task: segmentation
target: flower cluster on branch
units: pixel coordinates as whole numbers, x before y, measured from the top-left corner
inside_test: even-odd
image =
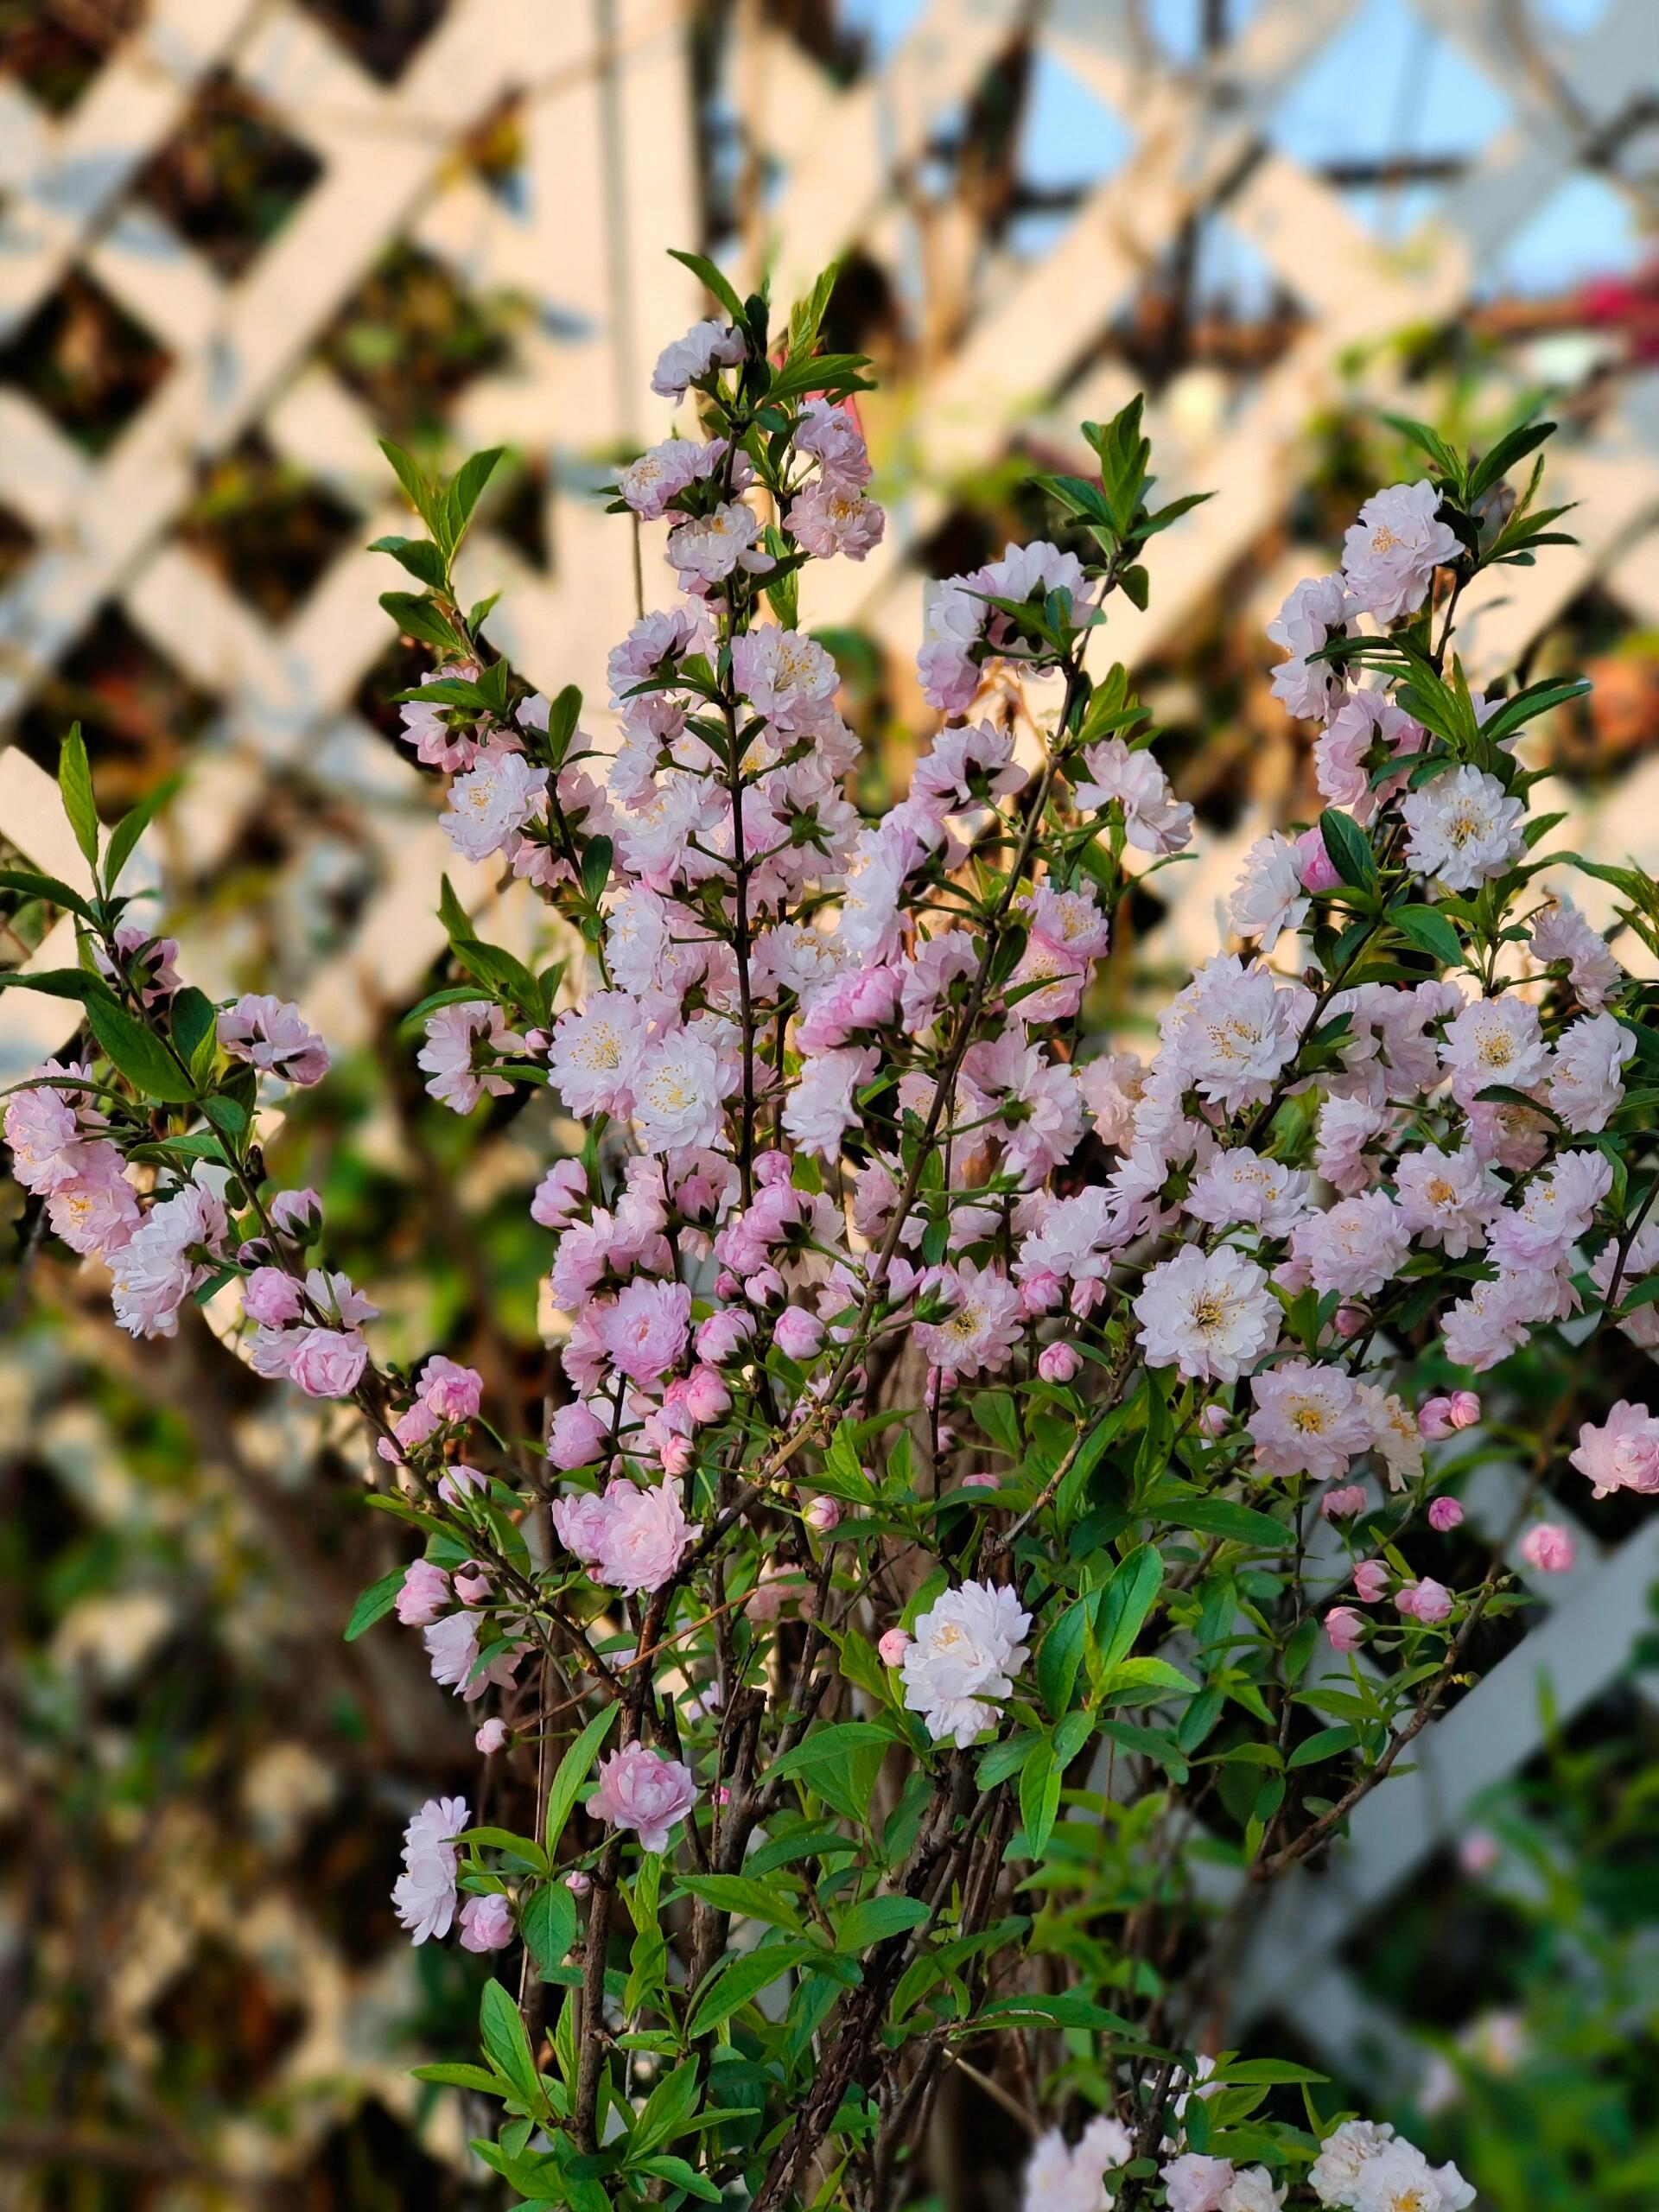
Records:
[[[1275,692],[1310,723],[1324,814],[1250,849],[1222,947],[1163,1007],[1151,1057],[1095,1049],[1084,1016],[1135,882],[1180,864],[1195,835],[1128,675],[1095,651],[1116,595],[1145,606],[1147,545],[1193,502],[1154,505],[1139,404],[1084,431],[1097,473],[1042,478],[1065,542],[1027,544],[932,589],[918,674],[942,721],[901,801],[867,817],[832,653],[800,625],[810,563],[866,557],[884,533],[856,410],[864,363],[817,350],[828,279],[773,334],[769,308],[691,257],[721,311],[664,351],[652,389],[679,407],[677,432],[620,472],[613,505],[660,546],[677,587],[611,652],[609,725],[526,687],[454,594],[454,561],[496,455],[436,486],[387,449],[425,534],[378,542],[420,587],[385,599],[436,671],[403,700],[404,739],[447,788],[443,827],[458,853],[536,887],[568,953],[537,973],[442,899],[455,978],[420,1006],[428,1091],[457,1113],[545,1085],[587,1133],[534,1193],[560,1327],[544,1434],[524,1447],[472,1369],[439,1352],[405,1374],[373,1356],[374,1306],[326,1260],[317,1194],[272,1187],[258,1141],[263,1103],[325,1076],[328,1055],[295,1008],[264,996],[212,1006],[118,888],[143,817],[101,836],[79,739],[66,743],[60,783],[95,895],[15,870],[4,880],[77,916],[82,966],[35,982],[81,1000],[87,1042],[10,1097],[11,1165],[63,1244],[107,1265],[120,1325],[147,1338],[234,1282],[251,1366],[360,1409],[373,1437],[374,1502],[420,1535],[423,1554],[364,1596],[350,1633],[393,1613],[479,1719],[479,1752],[535,1770],[529,1830],[473,1827],[465,1799],[433,1799],[410,1819],[395,1904],[413,1939],[525,1953],[522,2005],[493,1978],[482,1998],[482,2059],[423,2072],[504,2107],[481,2155],[530,2200],[585,2211],[702,2200],[885,2212],[902,2200],[945,2070],[966,2066],[1030,2127],[1032,2212],[1267,2212],[1290,2199],[1370,2212],[1461,2212],[1473,2192],[1383,2125],[1319,2110],[1303,2069],[1211,2048],[1224,1941],[1189,1877],[1198,1846],[1250,1897],[1332,1839],[1465,1671],[1476,1624],[1519,1601],[1499,1559],[1459,1580],[1446,1546],[1491,1377],[1565,1321],[1659,1349],[1653,998],[1573,906],[1543,889],[1521,737],[1582,686],[1553,681],[1471,691],[1452,645],[1470,580],[1559,541],[1555,514],[1509,481],[1551,427],[1524,423],[1473,460],[1409,424],[1430,471],[1365,503],[1335,573],[1298,586],[1274,625]],[[1569,1461],[1595,1491],[1659,1491],[1659,1419],[1624,1399],[1582,1421]],[[1637,869],[1599,869],[1621,897],[1621,927],[1659,950],[1659,891]],[[1538,1573],[1571,1564],[1567,1531],[1534,1519],[1522,1550]],[[1535,1476],[1593,1380],[1582,1350]]]

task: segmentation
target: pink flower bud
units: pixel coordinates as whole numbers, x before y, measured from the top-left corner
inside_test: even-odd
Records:
[[[580,1897],[587,1895],[592,1885],[590,1877],[581,1869],[572,1869],[563,1878],[564,1885],[573,1896]]]
[[[1430,1503],[1427,1513],[1428,1524],[1438,1533],[1447,1533],[1459,1526],[1465,1518],[1464,1508],[1459,1501],[1450,1497],[1438,1497]]]
[[[1058,1276],[1049,1271],[1039,1271],[1029,1276],[1020,1288],[1021,1310],[1027,1318],[1034,1318],[1052,1309],[1061,1300],[1061,1285]]]
[[[841,1506],[836,1499],[823,1495],[812,1499],[806,1507],[803,1516],[808,1527],[821,1535],[829,1535],[838,1524],[841,1518]]]
[[[1045,1345],[1039,1353],[1037,1364],[1039,1375],[1046,1382],[1056,1384],[1070,1383],[1082,1365],[1081,1357],[1073,1346],[1061,1340]]]
[[[367,1362],[367,1345],[356,1332],[316,1327],[297,1332],[293,1354],[288,1370],[291,1379],[308,1395],[333,1399],[346,1397],[355,1389]]]
[[[665,1475],[676,1478],[682,1478],[695,1463],[695,1449],[690,1439],[671,1433],[662,1440],[659,1457]]]
[[[1218,1439],[1227,1432],[1231,1418],[1227,1409],[1217,1404],[1209,1403],[1201,1408],[1198,1417],[1198,1425],[1202,1432],[1211,1440]]]
[[[1558,1573],[1570,1571],[1574,1563],[1575,1546],[1570,1532],[1560,1525],[1541,1521],[1529,1529],[1519,1547],[1522,1558],[1536,1571],[1542,1573]]]
[[[1316,825],[1301,833],[1294,842],[1302,888],[1311,893],[1325,893],[1337,888],[1342,880],[1330,858],[1320,830]]]
[[[715,1369],[707,1365],[697,1365],[684,1380],[681,1394],[682,1402],[695,1425],[702,1426],[717,1420],[731,1409],[731,1395],[725,1382]]]
[[[1359,1648],[1364,1631],[1363,1618],[1347,1606],[1338,1606],[1331,1609],[1325,1617],[1325,1626],[1333,1649],[1341,1654],[1348,1654]]]
[[[787,1290],[781,1275],[776,1268],[767,1265],[758,1269],[745,1280],[742,1288],[750,1303],[757,1306],[780,1307],[787,1298]]]
[[[508,1734],[505,1722],[498,1717],[493,1717],[483,1723],[476,1732],[474,1738],[475,1749],[483,1755],[490,1756],[499,1751],[506,1742]]]
[[[792,1162],[786,1154],[774,1149],[757,1154],[753,1162],[753,1176],[755,1184],[761,1188],[789,1185],[792,1175]]]
[[[1445,1587],[1431,1578],[1425,1578],[1404,1587],[1397,1594],[1395,1602],[1400,1612],[1425,1624],[1439,1624],[1449,1617],[1452,1605],[1452,1595]]]
[[[1320,1499],[1320,1511],[1324,1516],[1333,1519],[1349,1517],[1363,1510],[1368,1499],[1363,1484],[1354,1484],[1327,1491]]]
[[[1427,1400],[1420,1409],[1417,1418],[1420,1434],[1431,1440],[1442,1440],[1452,1433],[1452,1399],[1445,1395],[1438,1395]]]
[[[674,1205],[684,1220],[702,1225],[709,1224],[714,1217],[716,1202],[716,1192],[711,1178],[701,1173],[693,1173],[679,1184],[674,1193]]]
[[[511,1904],[506,1897],[498,1892],[468,1898],[460,1908],[461,1947],[474,1953],[486,1953],[504,1948],[512,1939],[513,1929]]]
[[[283,1327],[297,1319],[302,1310],[302,1287],[284,1271],[273,1266],[261,1266],[246,1277],[242,1288],[243,1308],[249,1319],[262,1326]]]
[[[588,1198],[587,1175],[579,1163],[572,1159],[558,1161],[543,1178],[532,1198],[530,1209],[531,1218],[539,1225],[550,1229],[563,1229],[586,1209]]]
[[[556,1467],[565,1472],[596,1462],[607,1447],[608,1432],[585,1403],[577,1402],[556,1408],[550,1424],[546,1455]]]
[[[1466,1875],[1478,1878],[1491,1872],[1499,1859],[1499,1847],[1495,1839],[1484,1830],[1474,1830],[1461,1840],[1458,1855],[1460,1866]]]
[[[702,1323],[696,1332],[696,1345],[698,1358],[715,1366],[726,1364],[745,1351],[755,1329],[753,1318],[740,1309],[729,1307],[716,1313]]]
[[[814,1315],[798,1306],[787,1306],[779,1316],[774,1327],[774,1342],[779,1351],[792,1361],[804,1363],[815,1359],[824,1339],[823,1325]]]
[[[1480,1397],[1471,1390],[1459,1390],[1452,1395],[1450,1402],[1450,1417],[1453,1428],[1463,1429],[1474,1426],[1480,1419],[1482,1408]]]
[[[313,1189],[306,1188],[298,1191],[278,1193],[270,1203],[266,1211],[273,1231],[290,1241],[302,1244],[313,1241],[321,1230],[322,1207],[320,1195]]]
[[[996,1489],[999,1485],[999,1478],[990,1471],[976,1471],[964,1476],[957,1486],[960,1490]]]
[[[491,1586],[489,1577],[481,1564],[475,1560],[469,1560],[455,1570],[454,1586],[457,1596],[467,1605],[480,1605],[489,1596]]]
[[[1356,1596],[1363,1603],[1374,1603],[1386,1594],[1389,1578],[1388,1568],[1382,1561],[1372,1560],[1361,1562],[1356,1567],[1353,1579]]]
[[[427,1361],[418,1384],[418,1396],[442,1421],[460,1421],[475,1418],[480,1408],[483,1386],[482,1378],[477,1370],[456,1363],[440,1353]]]
[[[409,1627],[423,1627],[438,1618],[450,1602],[449,1577],[432,1562],[420,1558],[409,1565],[394,1605],[399,1621]]]
[[[740,1296],[742,1287],[741,1279],[730,1268],[721,1268],[715,1279],[715,1294],[723,1300],[733,1300]]]
[[[1369,1316],[1363,1308],[1351,1305],[1344,1305],[1338,1308],[1335,1317],[1335,1325],[1338,1334],[1345,1339],[1351,1339],[1362,1333],[1369,1325]]]
[[[883,1664],[890,1668],[900,1666],[912,1639],[902,1628],[895,1627],[885,1632],[879,1641],[878,1652]]]

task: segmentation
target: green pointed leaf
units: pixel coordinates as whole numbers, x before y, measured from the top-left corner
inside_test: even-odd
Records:
[[[388,534],[371,542],[366,550],[388,554],[420,582],[432,589],[442,589],[447,582],[448,573],[444,557],[438,546],[429,540]]]
[[[1116,1567],[1109,1581],[1094,1600],[1097,1613],[1101,1665],[1109,1671],[1130,1651],[1160,1592],[1164,1572],[1163,1559],[1154,1545],[1140,1544]]]
[[[144,830],[176,792],[182,779],[175,775],[168,778],[124,815],[111,833],[105,855],[104,875],[105,888],[112,893]]]
[[[702,1986],[687,2026],[687,2034],[693,2039],[713,2032],[757,1995],[817,1951],[818,1947],[803,1939],[785,1938],[776,1942],[766,1942],[751,1952],[729,1954],[717,1964]]]
[[[87,1022],[101,1050],[118,1071],[148,1098],[167,1103],[188,1103],[194,1095],[188,1077],[157,1038],[114,1001],[93,996],[87,1001]]]
[[[98,860],[99,828],[86,749],[77,721],[62,741],[57,781],[65,810],[82,855],[95,870]]]
[[[920,1925],[929,1918],[929,1908],[921,1898],[897,1894],[870,1898],[853,1906],[843,1917],[836,1931],[836,1948],[842,1955],[853,1955]]]
[[[50,969],[0,972],[0,988],[28,990],[46,995],[86,1002],[94,997],[112,1007],[115,1002],[102,978],[92,971],[67,968]]]
[[[405,1577],[405,1568],[399,1567],[391,1571],[363,1592],[357,1599],[344,1633],[344,1640],[352,1643],[393,1609]]]
[[[716,266],[706,257],[693,252],[669,248],[669,255],[696,276],[712,296],[718,301],[734,324],[747,330],[747,320],[742,302],[731,284]]]
[[[1320,815],[1319,827],[1328,857],[1344,882],[1351,887],[1368,890],[1375,888],[1379,877],[1367,836],[1351,816],[1334,809],[1327,809]]]
[[[578,1915],[575,1900],[560,1877],[540,1886],[524,1907],[521,1916],[521,1933],[537,1969],[543,1977],[563,1964],[576,1938]]]
[[[485,1984],[480,2001],[480,2024],[483,2047],[493,2066],[511,2083],[518,2100],[533,2113],[545,2110],[545,2097],[518,2008],[500,1982],[493,1979]]]
[[[1446,967],[1457,968],[1464,964],[1465,955],[1461,942],[1451,921],[1435,908],[1427,905],[1409,904],[1389,908],[1389,917],[1413,943]]]
[[[93,920],[93,910],[86,899],[58,878],[29,868],[0,868],[0,888],[17,891],[27,898],[40,899],[73,913],[90,925]]]
[[[613,1699],[587,1725],[565,1755],[556,1773],[549,1794],[543,1844],[550,1859],[553,1856],[587,1776],[616,1721],[620,1707]]]

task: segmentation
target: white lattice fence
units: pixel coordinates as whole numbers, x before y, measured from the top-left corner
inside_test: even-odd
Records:
[[[456,0],[391,86],[359,68],[297,0],[160,0],[65,122],[50,122],[16,88],[0,88],[0,337],[17,330],[79,269],[165,346],[172,366],[106,454],[92,459],[17,390],[0,386],[0,498],[34,533],[35,553],[0,598],[0,728],[15,717],[111,601],[215,707],[175,816],[198,879],[230,854],[275,775],[300,772],[352,798],[364,827],[371,890],[352,939],[302,985],[307,1014],[337,1042],[362,1035],[370,1007],[406,996],[441,947],[432,897],[441,855],[474,904],[494,897],[486,872],[457,868],[435,833],[426,788],[351,704],[385,642],[382,569],[355,547],[401,517],[368,411],[322,354],[322,334],[391,243],[417,246],[470,293],[518,292],[534,310],[506,367],[478,378],[454,406],[456,444],[507,442],[551,460],[542,520],[556,552],[543,574],[487,531],[472,556],[480,589],[510,580],[491,632],[537,682],[601,695],[604,649],[633,613],[629,536],[591,498],[598,454],[645,434],[644,376],[655,346],[696,312],[696,291],[664,251],[694,237],[698,175],[687,10],[660,0]],[[1219,495],[1156,547],[1150,612],[1118,626],[1115,648],[1131,663],[1171,652],[1196,613],[1274,534],[1295,486],[1295,449],[1312,412],[1340,395],[1344,355],[1466,309],[1482,273],[1566,181],[1586,168],[1653,213],[1630,117],[1659,59],[1659,13],[1648,0],[1613,0],[1591,30],[1516,41],[1505,0],[1440,0],[1425,13],[1504,93],[1511,119],[1452,186],[1410,251],[1385,247],[1358,225],[1339,191],[1276,144],[1271,130],[1290,86],[1355,18],[1355,0],[1263,0],[1235,45],[1185,72],[1150,51],[1129,0],[931,0],[883,68],[842,88],[754,10],[736,10],[729,99],[778,188],[731,257],[741,276],[770,259],[782,295],[851,246],[880,265],[918,342],[888,540],[866,564],[826,569],[810,619],[859,625],[901,658],[915,640],[924,582],[918,550],[950,505],[952,482],[1027,432],[1062,450],[1134,387],[1105,340],[1186,223],[1220,215],[1298,302],[1298,332],[1268,367],[1173,385],[1148,416],[1168,485]],[[1339,2057],[1363,2035],[1401,2044],[1334,1962],[1345,1933],[1452,1832],[1474,1788],[1525,1763],[1538,1745],[1535,1677],[1548,1665],[1564,1713],[1590,1702],[1622,1664],[1659,1563],[1652,1531],[1607,1555],[1586,1539],[1583,1566],[1520,1648],[1424,1739],[1419,1772],[1370,1800],[1333,1876],[1287,1886],[1264,1928],[1251,1985]],[[961,209],[918,214],[917,176],[985,68],[1035,22],[1044,56],[1121,118],[1130,148],[1034,257],[978,232]],[[1630,376],[1556,462],[1555,489],[1579,502],[1580,549],[1504,579],[1469,608],[1465,632],[1473,678],[1503,670],[1592,579],[1640,622],[1659,623],[1659,377]],[[228,282],[129,189],[215,70],[246,89],[316,161],[318,180],[245,274]],[[250,430],[362,517],[362,529],[285,622],[264,623],[181,539],[198,468]],[[43,773],[17,748],[0,753],[0,833],[39,864],[79,885],[84,875]],[[1252,810],[1194,875],[1150,949],[1183,961],[1210,949],[1215,899],[1262,820]],[[1659,854],[1659,762],[1562,836],[1591,855]],[[73,1009],[14,994],[0,1002],[0,1074],[14,1073],[64,1040]],[[524,158],[513,197],[492,192],[460,149],[505,99],[518,102]],[[186,950],[210,987],[229,982],[212,938]],[[1274,570],[1258,582],[1262,621],[1291,578]],[[1376,371],[1370,395],[1398,400],[1391,371]],[[62,931],[35,957],[61,965]]]

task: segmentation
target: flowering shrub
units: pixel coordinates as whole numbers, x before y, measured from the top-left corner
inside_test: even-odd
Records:
[[[324,1258],[315,1194],[272,1188],[258,1141],[263,1102],[327,1072],[325,1044],[274,998],[210,1004],[118,890],[143,816],[101,836],[79,738],[66,741],[60,782],[95,895],[16,869],[4,881],[77,916],[83,964],[23,981],[79,999],[88,1041],[10,1097],[12,1165],[62,1242],[107,1265],[123,1328],[170,1335],[185,1305],[239,1294],[241,1345],[259,1373],[359,1406],[374,1440],[369,1502],[416,1531],[423,1553],[363,1596],[349,1635],[393,1612],[479,1719],[482,1758],[531,1752],[536,1800],[526,1832],[474,1825],[465,1798],[433,1799],[410,1818],[394,1902],[413,1939],[520,1955],[516,1982],[484,1985],[480,2059],[421,2069],[494,2113],[479,2152],[530,2202],[584,2211],[691,2201],[882,2210],[904,2200],[942,2076],[959,2069],[1030,2127],[1032,2211],[1267,2212],[1289,2198],[1369,2212],[1459,2212],[1473,2190],[1381,2123],[1325,2109],[1305,2069],[1207,2047],[1237,1914],[1337,1834],[1467,1671],[1476,1625],[1517,1603],[1501,1566],[1442,1581],[1460,1509],[1436,1473],[1482,1408],[1469,1383],[1571,1315],[1655,1347],[1654,1000],[1570,904],[1539,891],[1522,733],[1581,684],[1471,692],[1450,646],[1470,579],[1560,538],[1509,476],[1549,431],[1529,423],[1467,461],[1414,425],[1430,473],[1365,503],[1337,573],[1298,587],[1274,627],[1279,695],[1313,722],[1322,817],[1248,854],[1222,949],[1163,1009],[1155,1056],[1084,1052],[1082,1008],[1135,877],[1177,865],[1193,836],[1125,671],[1088,666],[1115,594],[1146,602],[1145,547],[1192,502],[1154,507],[1138,404],[1087,432],[1098,476],[1044,478],[1073,549],[1039,542],[937,588],[918,664],[942,724],[900,804],[867,821],[848,797],[857,754],[830,652],[798,626],[807,563],[867,555],[884,528],[853,405],[862,363],[817,351],[827,280],[772,341],[766,307],[692,261],[723,311],[665,350],[652,380],[684,429],[622,472],[615,505],[664,534],[678,596],[641,617],[609,659],[616,739],[601,753],[575,694],[531,695],[455,598],[454,560],[496,455],[437,486],[388,449],[425,535],[378,541],[420,586],[385,603],[439,666],[403,703],[406,741],[448,784],[444,827],[458,851],[534,885],[573,956],[539,972],[482,938],[445,885],[455,981],[422,1004],[428,1090],[458,1112],[543,1084],[588,1126],[582,1157],[553,1163],[533,1198],[564,1332],[533,1446],[490,1423],[480,1375],[438,1352],[406,1374],[372,1356],[373,1305]],[[1659,1491],[1659,1422],[1639,1403],[1599,1404],[1583,1346],[1551,1426],[1533,1439],[1535,1487],[1566,1456],[1596,1491]],[[1659,890],[1636,869],[1609,870],[1627,927],[1659,951]],[[1571,1561],[1567,1532],[1537,1520],[1525,1553],[1545,1573]]]

